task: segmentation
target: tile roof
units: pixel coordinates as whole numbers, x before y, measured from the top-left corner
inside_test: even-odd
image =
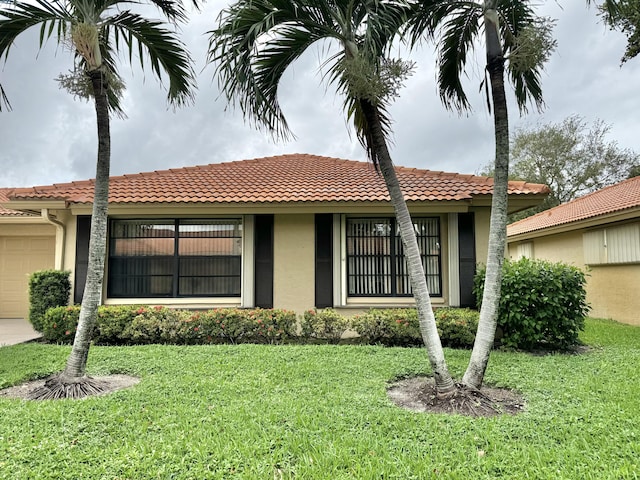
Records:
[[[507,235],[511,236],[540,230],[605,215],[640,206],[640,177],[634,177],[583,196],[571,201],[509,225],[507,229]]]
[[[205,203],[234,203],[360,201],[388,201],[389,197],[383,180],[370,163],[303,154],[292,154],[279,156],[111,177],[110,184],[110,203]],[[407,201],[445,201],[471,199],[474,195],[487,195],[492,193],[493,182],[491,178],[400,167],[395,167]],[[38,199],[55,199],[75,203],[91,203],[93,198],[93,180],[54,185],[15,189],[10,197],[21,200]],[[518,195],[548,193],[547,186],[522,182],[511,182],[508,193]]]
[[[2,202],[6,202],[9,200],[9,196],[13,190],[12,188],[0,188],[0,217],[17,217],[15,216],[25,217],[32,216],[31,214],[6,208],[1,205]]]

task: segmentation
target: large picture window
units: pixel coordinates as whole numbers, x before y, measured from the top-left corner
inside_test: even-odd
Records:
[[[412,292],[400,234],[394,218],[348,218],[346,223],[347,233],[346,237],[347,249],[347,279],[349,296],[390,296],[394,297],[411,296]],[[442,296],[440,240],[440,223],[438,217],[413,219],[430,295]]]
[[[116,298],[241,296],[242,220],[236,218],[232,219],[198,220],[185,219],[173,220],[112,220],[110,230],[108,297]]]

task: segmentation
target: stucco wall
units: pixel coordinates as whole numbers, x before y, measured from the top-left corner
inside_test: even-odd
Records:
[[[476,261],[477,264],[486,264],[488,251],[488,243],[490,223],[490,208],[477,208],[471,210],[474,212],[475,224]]]
[[[281,214],[274,217],[274,307],[293,310],[299,313],[314,306],[314,214]]]
[[[587,299],[592,307],[590,316],[598,318],[610,318],[622,322],[640,326],[640,265],[611,265],[590,267],[587,289]]]

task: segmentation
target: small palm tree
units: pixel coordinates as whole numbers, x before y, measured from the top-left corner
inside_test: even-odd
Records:
[[[277,90],[284,71],[312,45],[324,40],[332,41],[339,49],[323,63],[328,69],[326,76],[345,96],[345,108],[369,157],[384,178],[398,222],[408,264],[411,284],[418,311],[421,330],[439,392],[447,393],[456,389],[447,368],[436,326],[423,267],[412,221],[397,178],[387,146],[387,137],[390,125],[386,110],[389,101],[394,97],[401,82],[410,71],[412,65],[384,57],[385,47],[405,21],[408,10],[402,2],[374,0],[238,0],[221,13],[218,28],[210,32],[209,60],[215,64],[220,86],[230,102],[237,102],[244,115],[257,126],[264,128],[278,138],[287,138],[290,133],[285,117],[279,106]]]
[[[504,76],[506,70],[514,87],[517,104],[523,112],[531,101],[539,110],[543,106],[540,78],[542,67],[556,43],[550,38],[550,27],[535,15],[527,0],[487,0],[483,2],[460,0],[424,0],[414,5],[415,10],[410,25],[414,44],[424,36],[435,38],[438,58],[438,82],[441,98],[445,106],[461,111],[469,109],[470,105],[462,85],[461,78],[468,56],[484,30],[486,57],[486,69],[494,118],[495,144],[494,184],[485,282],[478,329],[470,362],[462,380],[463,385],[476,389],[482,385],[495,335],[506,239],[509,153],[509,128]]]
[[[33,398],[80,397],[101,392],[103,385],[86,375],[86,367],[91,337],[97,319],[97,309],[101,302],[105,258],[110,157],[110,113],[122,114],[119,99],[124,85],[117,71],[116,56],[121,49],[132,63],[134,54],[147,59],[155,76],[161,79],[164,73],[169,79],[168,100],[177,106],[193,98],[194,76],[190,57],[173,32],[165,27],[163,22],[147,19],[123,7],[140,3],[134,0],[36,0],[32,3],[16,2],[10,6],[0,8],[0,56],[7,56],[14,40],[28,28],[40,26],[40,47],[53,35],[58,43],[70,47],[74,55],[74,75],[61,79],[77,95],[93,98],[96,112],[98,139],[97,165],[90,237],[88,271],[78,326],[72,350],[64,371],[48,380],[43,388],[33,392]],[[181,2],[170,0],[150,0],[170,22],[185,20],[186,15]]]

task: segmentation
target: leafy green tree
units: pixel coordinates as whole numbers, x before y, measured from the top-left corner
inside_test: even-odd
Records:
[[[514,177],[526,181],[545,184],[550,187],[551,193],[542,204],[510,217],[514,221],[567,202],[585,194],[619,182],[633,175],[634,170],[640,168],[640,155],[629,149],[620,148],[617,143],[606,139],[611,127],[598,119],[590,125],[580,115],[573,115],[560,122],[520,128],[513,135],[511,143],[512,154],[511,163]]]
[[[97,309],[101,301],[105,259],[110,157],[110,113],[122,114],[120,99],[124,86],[117,70],[116,55],[123,52],[131,63],[137,55],[143,66],[145,56],[154,75],[161,79],[164,73],[168,78],[168,101],[177,105],[191,100],[194,86],[194,74],[190,57],[172,30],[167,29],[163,22],[147,19],[125,7],[142,3],[132,0],[36,0],[29,3],[18,1],[0,8],[0,55],[6,58],[15,39],[31,27],[40,26],[40,49],[49,38],[54,37],[59,45],[71,48],[74,55],[74,74],[62,78],[63,85],[71,88],[74,94],[94,99],[98,136],[98,147],[87,278],[75,340],[64,371],[48,380],[44,387],[33,393],[34,398],[80,397],[100,392],[105,386],[85,374],[91,337],[97,316]],[[150,0],[170,22],[186,20],[186,14],[182,2],[170,0]]]
[[[551,194],[548,199],[549,207],[570,201],[577,197],[615,183],[627,178],[632,169],[640,164],[640,155],[629,149],[620,148],[616,141],[608,141],[606,137],[612,127],[597,119],[590,127],[580,115],[573,115],[557,123],[548,123],[532,128],[521,128],[516,131],[512,141],[513,173],[520,178],[548,185],[551,189]]]
[[[455,392],[455,386],[447,368],[431,305],[424,271],[412,221],[397,178],[387,146],[390,122],[386,109],[412,66],[404,62],[385,57],[385,46],[404,22],[407,11],[403,3],[377,0],[238,0],[222,12],[217,29],[211,31],[209,60],[215,64],[219,83],[229,102],[237,103],[246,117],[278,138],[287,138],[290,132],[278,100],[277,90],[285,70],[311,46],[325,40],[338,45],[338,51],[330,56],[324,65],[329,69],[325,76],[344,96],[347,115],[353,122],[358,136],[370,159],[382,173],[394,208],[405,250],[413,293],[417,307],[421,330],[439,393]]]
[[[478,389],[482,383],[495,337],[506,236],[509,165],[509,131],[506,95],[504,83],[505,69],[513,86],[518,106],[525,112],[529,101],[540,109],[542,105],[540,78],[542,66],[555,46],[551,36],[551,25],[535,15],[528,1],[501,0],[471,1],[424,0],[416,3],[416,11],[411,23],[414,43],[426,36],[435,38],[438,60],[438,81],[441,98],[446,106],[462,111],[470,108],[461,80],[469,55],[484,32],[487,80],[487,101],[493,109],[495,136],[494,184],[485,283],[478,330],[470,362],[462,380],[465,386]]]

